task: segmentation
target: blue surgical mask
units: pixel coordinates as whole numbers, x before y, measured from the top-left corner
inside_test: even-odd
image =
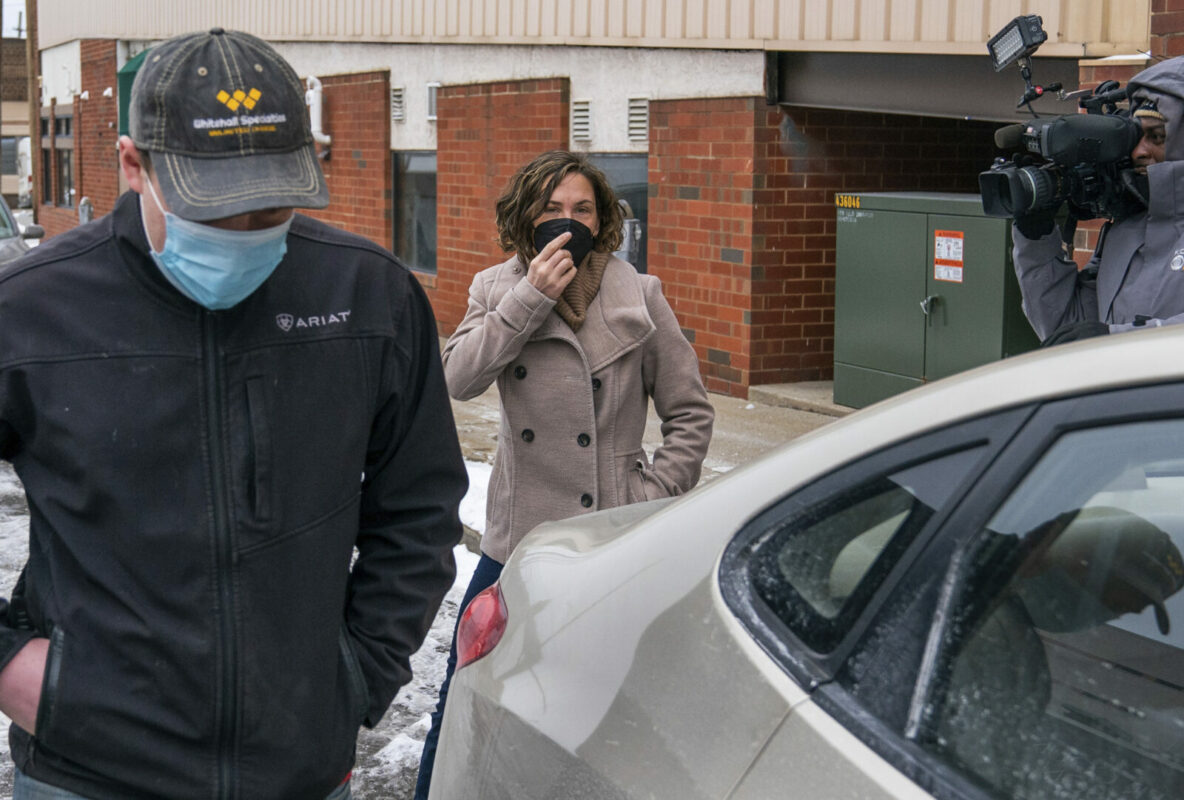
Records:
[[[233,307],[254,292],[272,273],[286,253],[286,241],[292,218],[280,225],[259,230],[243,231],[226,230],[183,219],[163,209],[150,180],[146,180],[150,194],[165,218],[166,234],[164,250],[158,253],[150,246],[152,257],[170,283],[189,298],[208,309],[219,310]]]

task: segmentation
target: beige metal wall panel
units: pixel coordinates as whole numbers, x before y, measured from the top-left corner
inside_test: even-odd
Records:
[[[86,0],[39,0],[40,39],[44,49],[82,38],[111,38],[136,41],[160,39],[186,31],[216,26],[247,30],[272,40],[452,44],[536,44],[802,51],[982,54],[986,40],[1014,16],[1027,13],[1041,14],[1050,39],[1041,52],[1046,55],[1088,57],[1134,52],[1148,47],[1150,0],[249,0]]]
[[[861,0],[858,17],[859,31],[858,37],[863,40],[884,40],[890,38],[887,17],[889,3],[888,0]]]

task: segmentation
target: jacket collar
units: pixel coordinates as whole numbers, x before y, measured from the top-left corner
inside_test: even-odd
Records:
[[[615,257],[610,257],[605,269],[600,290],[589,306],[585,322],[577,334],[553,311],[532,336],[532,340],[551,339],[562,339],[570,342],[583,352],[591,372],[595,372],[644,343],[656,329],[648,310],[642,284],[635,269],[627,263]]]
[[[118,198],[112,212],[113,230],[125,266],[135,279],[144,284],[151,293],[171,305],[190,311],[195,305],[181,294],[168,282],[150,255],[150,249],[141,215],[139,194],[129,190]]]

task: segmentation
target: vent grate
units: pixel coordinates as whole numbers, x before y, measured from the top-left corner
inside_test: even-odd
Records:
[[[391,119],[394,122],[404,122],[406,118],[405,113],[405,91],[403,87],[397,87],[390,90],[390,97]]]
[[[648,137],[649,117],[649,98],[637,97],[628,99],[628,119],[627,124],[629,141],[646,141]]]
[[[592,137],[591,124],[591,109],[589,100],[573,100],[571,108],[571,140],[576,141],[591,141]]]

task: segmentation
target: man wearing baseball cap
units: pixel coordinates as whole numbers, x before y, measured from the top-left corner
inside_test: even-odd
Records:
[[[1130,187],[1133,201],[1130,214],[1104,223],[1098,245],[1085,269],[1080,270],[1065,251],[1052,208],[1015,219],[1013,259],[1022,294],[1024,311],[1038,335],[1049,344],[1184,321],[1184,207],[1179,199],[1184,181],[1184,56],[1153,64],[1128,82],[1129,112],[1142,126],[1143,136],[1133,150]]]
[[[359,725],[375,726],[410,673],[409,657],[420,645],[455,572],[451,551],[462,533],[456,511],[467,483],[440,363],[436,325],[419,283],[387,251],[365,240],[292,212],[329,203],[296,74],[271,47],[249,35],[216,29],[170,40],[150,50],[131,91],[129,136],[119,141],[120,164],[131,189],[104,218],[47,242],[0,274],[0,456],[11,461],[25,487],[30,513],[30,558],[11,599],[0,602],[0,709],[13,720],[14,798],[347,798]]]

